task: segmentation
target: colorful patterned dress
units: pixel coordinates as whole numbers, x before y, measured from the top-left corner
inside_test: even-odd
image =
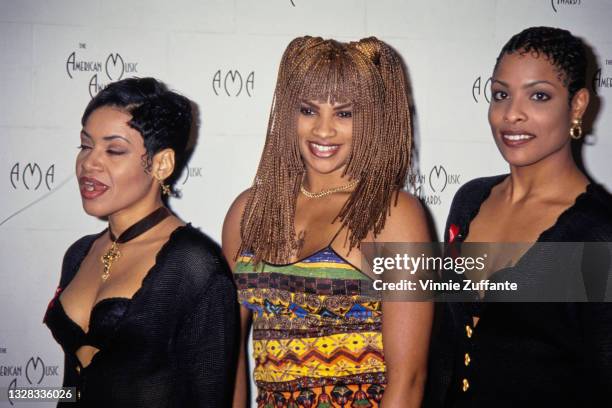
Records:
[[[257,407],[276,408],[379,407],[386,382],[381,329],[381,298],[372,288],[372,280],[340,256],[329,246],[306,258],[291,264],[281,265],[262,263],[255,268],[248,253],[239,257],[235,270],[239,302],[253,313],[254,378],[258,388]]]

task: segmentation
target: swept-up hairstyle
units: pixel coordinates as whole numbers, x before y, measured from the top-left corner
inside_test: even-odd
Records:
[[[169,147],[175,152],[175,168],[172,175],[166,181],[172,186],[180,175],[186,163],[187,149],[192,119],[192,110],[190,102],[187,98],[167,89],[165,84],[153,78],[127,78],[110,84],[93,97],[85,109],[81,121],[84,127],[92,112],[101,107],[107,106],[119,108],[132,115],[128,125],[139,132],[143,138],[146,154],[143,158],[143,163],[148,171],[153,156],[158,152]]]
[[[351,180],[359,180],[354,190],[334,221],[339,220],[349,231],[349,248],[357,247],[371,230],[376,236],[383,228],[391,206],[392,197],[404,186],[409,166],[411,149],[411,132],[409,107],[405,73],[399,55],[385,43],[373,37],[347,43],[307,36],[294,39],[286,49],[281,61],[268,125],[267,136],[260,162],[241,222],[241,251],[253,252],[256,265],[259,261],[282,262],[288,260],[296,251],[298,247],[294,226],[296,199],[305,170],[298,147],[297,128],[297,117],[301,100],[340,102],[350,101],[353,105],[353,124],[352,147],[344,173]]]

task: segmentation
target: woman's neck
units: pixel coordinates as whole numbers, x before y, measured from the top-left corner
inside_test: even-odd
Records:
[[[527,166],[510,166],[511,171],[506,191],[507,197],[511,202],[518,202],[533,196],[549,197],[553,196],[557,197],[567,195],[573,198],[579,191],[583,191],[585,187],[589,182],[585,175],[578,169],[571,155],[571,151],[568,147],[560,151],[556,154],[538,162]]]
[[[109,226],[115,237],[118,237],[127,229],[163,205],[161,198],[140,203],[134,207],[127,208],[119,211],[109,216]]]
[[[325,190],[341,187],[349,184],[352,180],[349,179],[349,175],[342,176],[343,169],[336,172],[325,174],[310,172],[306,171],[302,184],[303,187],[310,192],[315,193]]]

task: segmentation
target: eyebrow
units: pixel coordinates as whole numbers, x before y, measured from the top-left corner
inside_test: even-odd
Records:
[[[528,83],[522,86],[522,88],[528,88],[541,84],[547,84],[551,86],[555,86],[550,81],[544,80],[537,80],[529,82]],[[493,78],[492,81],[493,83],[497,83],[505,87],[509,87],[509,86],[506,82]]]
[[[104,136],[102,139],[105,141],[110,141],[114,140],[119,139],[123,140],[128,143],[131,144],[131,142],[126,138],[122,136],[118,135],[107,135],[109,136]],[[81,129],[81,134],[86,137],[93,140],[93,137],[89,134],[83,129],[82,131]]]
[[[318,109],[318,106],[315,104],[307,100],[304,100],[304,99],[300,101],[302,103],[309,106],[310,107],[317,109]]]
[[[340,110],[345,109],[349,107],[352,107],[353,103],[352,102],[348,102],[333,107],[334,110]],[[313,108],[318,109],[318,106],[312,102],[307,100],[301,100],[301,103],[303,103]]]
[[[346,102],[348,103],[341,104],[334,107],[334,110],[340,110],[345,109],[351,107],[352,107],[353,103],[351,102]]]
[[[526,88],[532,87],[541,84],[547,84],[551,86],[555,86],[549,81],[545,80],[535,80],[524,85],[523,87]]]

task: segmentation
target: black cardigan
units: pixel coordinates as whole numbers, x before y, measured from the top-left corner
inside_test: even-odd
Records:
[[[612,303],[485,303],[476,308],[473,304],[459,303],[437,303],[430,353],[429,373],[424,406],[430,407],[519,407],[611,406],[612,402]],[[571,207],[562,213],[555,224],[540,235],[538,242],[612,242],[612,197],[600,186],[591,183]],[[494,186],[500,183],[506,175],[473,180],[462,187],[454,198],[446,226],[445,241],[449,241],[449,229],[453,223],[459,229],[459,242],[468,235],[469,225]],[[477,326],[473,328],[472,317],[475,313],[481,316]]]
[[[81,399],[78,404],[64,403],[68,407],[220,407],[230,406],[237,351],[238,309],[235,288],[229,270],[217,244],[198,230],[188,225],[174,231],[157,255],[155,266],[148,272],[141,287],[127,304],[127,308],[108,338],[103,339],[104,346],[94,357],[90,365],[78,372],[73,339],[79,335],[74,324],[67,320],[60,303],[56,300],[52,301],[44,320],[65,352],[64,387],[78,387]],[[81,238],[70,247],[64,258],[59,292],[69,284],[99,233]],[[113,319],[114,309],[121,309],[123,302],[118,302],[107,311],[100,324],[109,324],[105,319]]]

